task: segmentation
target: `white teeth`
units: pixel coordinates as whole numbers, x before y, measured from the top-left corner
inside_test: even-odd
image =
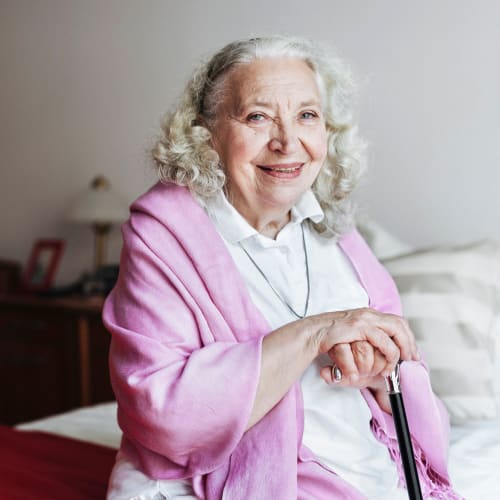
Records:
[[[271,170],[279,172],[288,173],[293,172],[299,169],[301,167],[295,167],[291,168],[271,168]]]
[[[277,172],[284,173],[291,173],[296,171],[300,169],[303,165],[299,165],[295,167],[280,167],[260,166],[258,167],[264,170]]]

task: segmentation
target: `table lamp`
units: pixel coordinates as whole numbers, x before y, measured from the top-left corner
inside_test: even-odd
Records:
[[[94,264],[96,270],[104,265],[106,254],[107,240],[112,224],[124,221],[128,215],[128,204],[118,195],[112,190],[109,182],[104,176],[98,176],[92,180],[88,189],[78,198],[75,201],[68,211],[67,219],[73,222],[91,224],[93,228],[95,239]]]

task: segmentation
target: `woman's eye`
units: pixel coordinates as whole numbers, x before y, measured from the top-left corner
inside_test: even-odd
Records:
[[[301,113],[300,117],[307,120],[316,118],[318,116],[317,113],[316,113],[312,111],[305,111]]]
[[[255,123],[263,122],[265,119],[266,118],[264,114],[260,113],[253,113],[249,115],[248,114],[247,121]]]

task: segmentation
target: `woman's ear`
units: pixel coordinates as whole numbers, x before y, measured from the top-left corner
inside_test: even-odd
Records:
[[[200,117],[195,117],[191,122],[191,127],[200,126],[204,126],[201,122],[201,121]]]
[[[206,129],[209,132],[210,136],[208,140],[209,145],[213,148],[214,148],[214,141],[211,129],[209,127],[207,122],[205,118],[200,115],[196,115],[198,116],[192,120],[191,123],[191,127],[202,127]]]
[[[218,146],[221,144],[219,144],[216,132],[217,130],[213,123],[209,126],[207,121],[203,118],[200,118],[201,122],[200,121],[199,126],[201,126],[205,128],[209,133],[209,137],[207,142],[210,146],[210,147],[216,151],[218,151]]]
[[[198,115],[192,120],[191,125],[192,127],[197,126],[201,126],[208,129],[208,125],[206,121],[201,115]]]

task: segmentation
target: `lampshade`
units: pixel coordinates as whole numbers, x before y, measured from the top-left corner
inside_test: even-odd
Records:
[[[123,221],[128,217],[128,204],[118,195],[111,189],[109,181],[104,176],[97,176],[91,183],[88,189],[78,197],[70,208],[67,214],[67,219],[72,222],[110,224]]]
[[[96,270],[105,264],[107,237],[112,224],[124,221],[128,215],[128,204],[121,197],[111,190],[109,181],[104,176],[98,176],[91,183],[89,188],[78,198],[75,201],[67,213],[67,219],[72,222],[92,224],[95,238],[94,265]]]

